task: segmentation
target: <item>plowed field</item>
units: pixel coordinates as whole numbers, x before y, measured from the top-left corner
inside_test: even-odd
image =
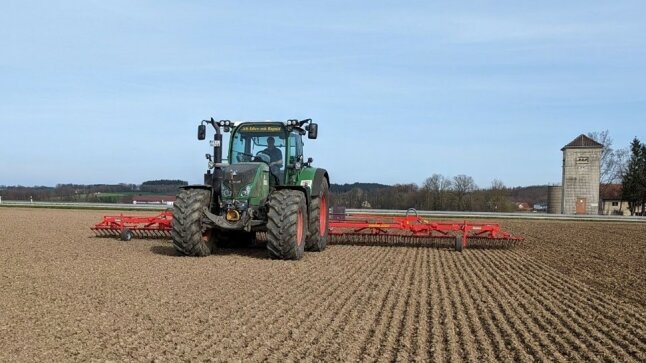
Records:
[[[646,361],[646,310],[644,306],[644,225],[514,221],[504,223],[511,231],[528,236],[526,244],[512,249],[471,249],[460,254],[445,248],[334,245],[321,253],[307,253],[300,262],[271,261],[262,248],[225,250],[206,258],[178,258],[167,240],[135,240],[126,243],[115,239],[94,237],[88,227],[106,212],[0,208],[0,361],[296,361],[533,361],[537,360],[576,361]],[[632,245],[626,253],[619,246]]]

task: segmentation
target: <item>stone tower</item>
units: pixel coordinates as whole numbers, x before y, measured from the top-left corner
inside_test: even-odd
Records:
[[[561,149],[563,153],[562,199],[562,207],[561,209],[563,214],[598,214],[599,198],[600,172],[600,162],[603,145],[582,134]]]

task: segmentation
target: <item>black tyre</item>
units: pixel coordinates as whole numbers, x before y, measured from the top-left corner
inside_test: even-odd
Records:
[[[457,235],[455,239],[455,250],[458,252],[462,252],[463,248],[463,236],[461,235]]]
[[[306,243],[306,250],[318,252],[325,250],[328,242],[329,224],[328,192],[329,188],[327,180],[325,178],[320,187],[320,194],[317,198],[313,198],[310,205],[310,210],[308,231],[308,235]]]
[[[172,242],[175,249],[178,253],[188,256],[207,256],[211,254],[212,250],[212,240],[210,231],[203,231],[202,226],[202,221],[203,209],[209,206],[211,196],[210,191],[201,189],[189,189],[180,191],[174,204],[174,209],[172,225]]]
[[[122,232],[120,234],[120,239],[123,241],[130,241],[133,237],[133,233],[130,229],[126,228],[124,228]]]
[[[271,258],[275,259],[292,260],[298,260],[302,258],[304,252],[305,242],[307,234],[307,213],[305,197],[302,192],[293,190],[280,190],[271,194],[268,199],[267,247]]]

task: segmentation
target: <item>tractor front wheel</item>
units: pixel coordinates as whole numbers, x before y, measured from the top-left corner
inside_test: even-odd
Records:
[[[275,259],[292,260],[298,260],[302,258],[304,251],[305,241],[307,234],[307,211],[305,197],[302,192],[293,190],[280,190],[271,194],[268,200],[267,247],[271,258]]]
[[[208,190],[200,189],[185,189],[180,191],[174,204],[174,209],[172,225],[172,242],[175,249],[179,254],[189,256],[197,256],[201,257],[210,255],[212,251],[212,240],[210,231],[203,231],[202,226],[202,221],[203,209],[209,206],[211,194]]]

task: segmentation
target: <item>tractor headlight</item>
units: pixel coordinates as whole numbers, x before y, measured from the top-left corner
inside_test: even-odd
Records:
[[[243,188],[242,189],[239,194],[241,198],[247,198],[250,196],[252,188],[252,184],[248,184]]]
[[[221,187],[222,195],[223,197],[227,198],[231,198],[232,194],[232,191],[227,187],[226,187],[223,183]]]

